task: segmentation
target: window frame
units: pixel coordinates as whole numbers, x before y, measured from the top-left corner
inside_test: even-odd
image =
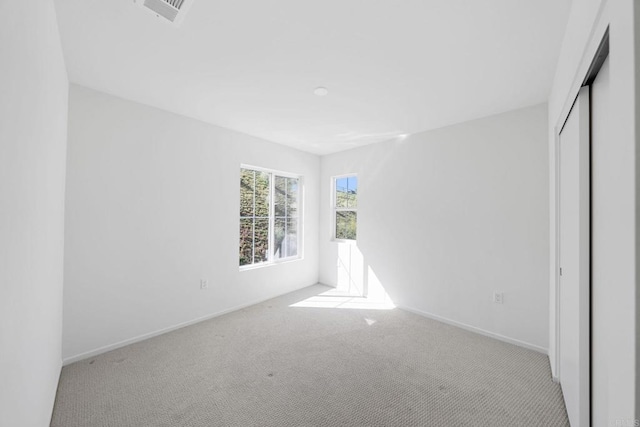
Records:
[[[238,171],[238,178],[236,182],[240,182],[242,174],[242,169],[246,169],[269,174],[269,220],[267,261],[243,265],[239,265],[239,270],[242,271],[265,267],[304,259],[304,232],[303,234],[304,226],[303,218],[304,206],[304,175],[246,164],[240,164]],[[298,205],[297,214],[298,225],[297,230],[297,255],[276,259],[272,251],[274,247],[275,211],[275,187],[276,177],[298,179],[297,198]],[[240,187],[238,187],[238,201],[237,206],[240,207]],[[239,245],[240,240],[239,227],[236,241]],[[242,217],[238,215],[239,222]]]
[[[331,241],[339,243],[356,244],[358,237],[358,221],[357,217],[358,207],[354,208],[339,208],[337,205],[337,180],[345,178],[350,178],[352,177],[358,179],[358,188],[360,184],[357,173],[348,173],[332,176],[331,179]],[[338,212],[344,212],[344,211],[356,213],[356,239],[341,239],[336,236],[337,220],[337,216]]]

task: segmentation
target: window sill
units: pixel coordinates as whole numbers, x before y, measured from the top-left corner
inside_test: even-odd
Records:
[[[291,263],[303,260],[303,257],[292,257],[276,261],[259,263],[260,264],[253,264],[239,267],[239,272],[254,270],[259,269]]]
[[[357,243],[357,239],[353,240],[345,239],[340,239],[332,238],[330,242],[342,244],[347,244],[356,245]]]

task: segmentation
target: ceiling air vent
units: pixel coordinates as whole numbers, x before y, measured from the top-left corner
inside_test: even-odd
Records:
[[[193,0],[134,0],[135,3],[154,14],[159,18],[162,18],[178,26],[182,21]]]

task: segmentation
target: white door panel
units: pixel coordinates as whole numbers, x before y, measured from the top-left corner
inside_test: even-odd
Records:
[[[592,132],[591,136],[592,164],[592,209],[591,213],[592,229],[592,269],[591,304],[592,328],[591,332],[592,400],[592,422],[594,426],[607,426],[615,416],[608,413],[609,384],[607,362],[614,347],[609,341],[610,332],[615,326],[613,322],[616,318],[618,308],[610,296],[611,285],[616,281],[611,272],[615,270],[619,249],[617,242],[611,237],[618,215],[615,189],[618,185],[617,177],[607,172],[616,169],[616,159],[612,152],[609,137],[610,133],[609,68],[608,58],[603,64],[591,88],[591,120]]]
[[[589,106],[589,88],[582,88],[559,137],[559,256],[561,272],[559,284],[559,376],[571,426],[589,427],[589,294],[590,290],[589,273]]]

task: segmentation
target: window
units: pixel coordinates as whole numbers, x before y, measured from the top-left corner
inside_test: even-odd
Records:
[[[249,167],[241,167],[240,180],[240,224],[239,247],[239,267],[271,263],[283,260],[299,258],[300,238],[299,228],[300,224],[299,210],[300,188],[301,177]]]
[[[334,228],[334,237],[338,240],[355,240],[357,235],[357,193],[358,181],[357,176],[353,175],[348,176],[334,177],[333,184]]]

